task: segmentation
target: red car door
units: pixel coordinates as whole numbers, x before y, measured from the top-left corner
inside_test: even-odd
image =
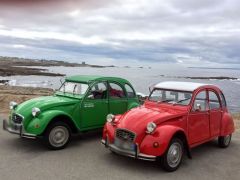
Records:
[[[200,91],[195,97],[192,107],[190,114],[189,112],[188,123],[188,133],[189,143],[192,144],[200,142],[205,140],[209,138],[210,137],[210,133],[209,114],[209,108],[207,96],[207,91],[203,90],[204,91]]]
[[[220,104],[219,98],[214,90],[208,90],[209,103],[210,113],[210,131],[211,137],[218,136],[220,134],[220,130],[222,114],[222,110]]]

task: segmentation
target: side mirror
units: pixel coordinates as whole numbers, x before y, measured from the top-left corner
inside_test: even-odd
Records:
[[[199,104],[196,104],[197,109],[195,110],[197,111],[201,111],[202,107],[201,109],[201,104],[197,103]]]
[[[62,86],[65,80],[64,78],[60,78],[60,82]]]
[[[136,94],[141,104],[145,103],[144,102],[148,97],[148,96],[142,93],[138,92]]]
[[[149,88],[149,92],[151,93],[157,83],[150,85]]]
[[[153,85],[149,87],[149,93],[151,93],[153,91],[154,87],[154,85]]]

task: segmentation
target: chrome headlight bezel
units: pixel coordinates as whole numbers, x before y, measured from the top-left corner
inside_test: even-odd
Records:
[[[115,117],[113,114],[108,114],[106,118],[106,119],[108,123],[112,123],[114,121]]]
[[[147,128],[147,133],[153,133],[157,126],[154,122],[149,122],[147,125],[146,130]]]
[[[39,108],[35,107],[33,108],[32,109],[32,113],[33,117],[35,117],[39,115],[41,111]]]
[[[18,104],[17,102],[13,101],[12,100],[9,104],[9,109],[12,110],[16,108]]]

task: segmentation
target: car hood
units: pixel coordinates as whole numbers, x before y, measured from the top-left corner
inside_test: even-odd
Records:
[[[35,98],[24,102],[18,105],[15,111],[15,112],[24,116],[25,117],[30,115],[32,111],[32,108],[35,107],[39,108],[41,111],[58,106],[63,106],[67,105],[76,104],[80,99],[73,98],[60,96],[53,95],[55,96],[47,96]]]
[[[170,109],[150,108],[149,108],[145,106],[141,106],[141,107],[136,108],[129,111],[123,115],[120,119],[118,123],[118,128],[121,128],[129,130],[133,132],[138,136],[145,134],[147,125],[149,122],[153,122],[157,124],[158,125],[162,123],[176,118],[181,117],[187,114],[187,112],[182,110]]]

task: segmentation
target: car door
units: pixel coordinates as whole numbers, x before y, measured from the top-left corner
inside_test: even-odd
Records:
[[[88,92],[81,105],[81,126],[82,128],[93,127],[98,127],[104,125],[105,121],[106,121],[106,117],[109,112],[108,95],[107,86],[107,82],[97,82],[91,86]]]
[[[208,109],[209,109],[208,105],[207,92],[206,90],[202,90],[196,95],[192,106],[190,114],[189,112],[188,123],[188,132],[189,140],[190,144],[198,143],[207,139],[210,137],[209,124],[209,114]]]
[[[116,114],[123,114],[127,109],[127,102],[128,102],[125,90],[124,89],[121,84],[116,82],[110,81],[109,84],[108,88],[109,100],[109,112],[115,115]]]
[[[209,89],[211,90],[208,90],[209,103],[210,113],[210,131],[211,137],[218,136],[220,133],[221,120],[222,116],[222,111],[219,98],[216,91]]]

